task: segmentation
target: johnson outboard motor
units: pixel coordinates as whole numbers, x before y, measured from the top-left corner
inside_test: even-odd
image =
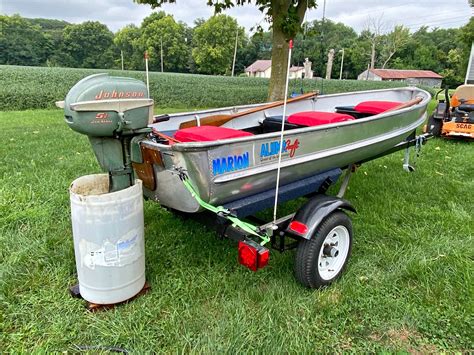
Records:
[[[90,310],[99,305],[114,304],[128,300],[145,289],[145,263],[143,197],[142,180],[135,178],[132,163],[141,163],[140,141],[152,130],[146,126],[152,121],[153,101],[148,96],[147,88],[143,82],[131,78],[111,77],[105,73],[87,77],[76,84],[69,92],[64,101],[56,103],[64,109],[65,121],[74,131],[87,135],[101,168],[108,173],[88,175],[77,178],[70,186],[71,217],[78,281],[78,285],[71,287],[71,293],[88,301]]]
[[[132,140],[151,131],[147,126],[153,120],[153,100],[149,98],[146,85],[142,82],[133,78],[117,77],[112,77],[107,74],[96,74],[84,78],[71,88],[64,101],[56,103],[58,107],[64,108],[65,122],[75,131],[87,135],[89,139],[101,168],[109,173],[109,192],[117,191],[132,186],[134,180],[131,159]]]

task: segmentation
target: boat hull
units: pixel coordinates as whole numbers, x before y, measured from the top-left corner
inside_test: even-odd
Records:
[[[149,141],[142,141],[144,148],[160,151],[163,161],[162,165],[153,165],[157,183],[155,191],[146,190],[144,194],[171,208],[186,212],[199,212],[200,208],[196,201],[183,186],[175,171],[176,167],[185,169],[196,190],[202,199],[214,205],[220,205],[274,188],[276,181],[280,135],[279,131],[242,138],[211,142],[181,143],[169,146]],[[286,131],[284,137],[280,184],[284,185],[333,168],[344,168],[351,164],[382,154],[404,140],[426,120],[426,106],[430,98],[429,94],[419,89],[412,88],[399,93],[408,99],[422,95],[423,101],[412,107],[398,111],[388,112],[367,118],[315,127],[308,127]],[[290,110],[305,110],[294,105]],[[234,126],[245,125],[241,122],[233,122]],[[314,103],[308,102],[304,104],[314,106]],[[361,96],[366,96],[367,92],[363,92]],[[324,101],[322,96],[317,101]],[[330,95],[332,100],[335,95]]]

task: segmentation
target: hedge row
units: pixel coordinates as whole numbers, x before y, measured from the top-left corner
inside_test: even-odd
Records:
[[[232,105],[265,102],[269,80],[258,78],[211,76],[170,73],[161,73],[151,72],[150,77],[150,91],[156,107],[171,107],[187,109],[219,107]],[[48,108],[54,108],[54,101],[63,100],[69,90],[77,81],[91,74],[106,72],[116,76],[125,76],[145,80],[144,72],[132,71],[101,70],[11,66],[0,66],[0,111]],[[324,80],[324,93],[332,93],[385,88],[402,86],[402,83],[346,80]],[[321,90],[321,80],[293,80],[290,84],[290,90],[300,92],[302,85],[305,92],[311,90]]]

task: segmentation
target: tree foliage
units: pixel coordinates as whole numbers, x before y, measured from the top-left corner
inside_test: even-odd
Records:
[[[284,90],[287,71],[288,53],[288,41],[293,38],[300,32],[302,23],[307,9],[316,7],[316,0],[255,0],[255,4],[259,9],[264,14],[272,29],[272,74],[269,86],[269,94],[268,99],[272,101],[282,99],[286,94]],[[223,10],[236,6],[252,3],[252,0],[226,0],[222,1],[218,0],[207,0],[207,5],[214,7],[216,13],[220,13]],[[154,8],[166,3],[175,3],[175,0],[135,0],[136,2],[150,5]]]
[[[112,54],[113,34],[105,25],[95,21],[88,21],[81,24],[73,24],[69,25],[64,29],[63,40],[63,50],[64,54],[63,63],[68,66],[84,68],[110,68],[114,66],[113,53]]]
[[[296,37],[293,58],[294,65],[302,66],[306,57],[313,63],[312,68],[316,76],[324,76],[326,68],[327,52],[331,49],[335,49],[337,54],[343,47],[346,51],[352,48],[356,48],[355,43],[357,39],[357,34],[353,29],[341,23],[337,23],[326,19],[324,22],[317,20],[303,25],[304,31]],[[333,76],[338,72],[341,58],[338,54],[334,57],[333,72]],[[350,56],[345,56],[345,67],[348,68],[351,66]]]
[[[383,44],[381,52],[381,61],[383,61],[381,68],[384,69],[390,61],[394,54],[398,51],[402,49],[407,43],[409,39],[409,29],[404,27],[405,26],[395,26],[393,31],[383,36],[382,42]]]
[[[267,20],[273,28],[284,33],[287,39],[294,38],[301,29],[301,24],[303,20],[305,12],[308,8],[316,8],[316,0],[234,0],[207,0],[207,5],[214,7],[216,13],[220,13],[224,10],[237,6],[241,6],[247,4],[255,3],[259,10],[265,15]],[[141,4],[147,4],[154,8],[159,7],[167,3],[176,3],[176,0],[133,0]]]
[[[0,15],[0,64],[30,65],[35,66],[42,65],[46,62],[48,46],[48,42],[46,37],[41,31],[41,27],[33,24],[18,15],[8,16]]]
[[[172,16],[168,15],[163,12],[153,14],[144,20],[142,24],[142,33],[140,42],[145,50],[147,50],[150,56],[150,66],[152,70],[161,70],[161,51],[163,51],[163,66],[165,71],[182,72],[186,72],[190,54],[190,49],[187,43],[187,29],[185,24],[176,22]]]
[[[114,43],[123,56],[124,60],[124,69],[132,69],[136,70],[140,69],[144,69],[144,55],[145,47],[141,40],[142,34],[142,29],[132,24],[124,27],[115,34],[114,39]],[[121,58],[115,58],[116,67],[121,67]]]
[[[245,42],[242,48],[238,50],[237,54],[236,65],[236,72],[240,73],[244,72],[245,67],[250,65],[257,60],[261,59],[265,59],[267,60],[271,59],[272,45],[272,36],[271,32],[258,31],[250,38],[245,38]]]
[[[144,70],[144,50],[150,51],[150,70],[160,71],[161,40],[163,44],[164,71],[216,74],[229,74],[231,67],[236,34],[238,30],[238,48],[236,62],[236,74],[242,73],[244,69],[258,59],[272,59],[276,45],[284,53],[288,35],[282,32],[282,27],[291,32],[288,19],[284,21],[275,35],[275,23],[268,32],[259,31],[248,38],[233,18],[221,14],[208,19],[197,19],[193,28],[174,20],[172,16],[160,11],[145,18],[140,26],[130,25],[124,27],[114,35],[104,25],[97,22],[87,22],[75,25],[63,21],[44,19],[26,19],[17,15],[0,17],[0,64],[44,66],[62,66],[92,68],[121,68],[121,50],[123,54],[125,69]],[[385,32],[379,34],[375,48],[375,67],[401,69],[419,69],[432,70],[444,76],[446,85],[455,86],[463,82],[474,36],[474,18],[467,25],[457,29],[445,29],[422,27],[413,33],[403,27],[385,28]],[[357,34],[351,27],[325,19],[323,24],[321,20],[304,23],[294,38],[295,45],[293,51],[292,64],[301,66],[307,57],[312,63],[315,76],[324,76],[328,50],[336,49],[332,77],[338,77],[341,61],[341,48],[345,50],[343,78],[354,79],[371,64],[373,34],[369,28]],[[290,18],[297,5],[296,1],[284,9]],[[263,6],[262,11],[268,16],[272,6]],[[285,61],[280,59],[280,66],[286,66]],[[281,1],[280,5],[288,6],[288,2]],[[268,5],[271,1],[261,3]]]
[[[195,62],[198,72],[206,74],[229,74],[231,70],[235,45],[235,39],[237,34],[237,49],[241,48],[245,39],[245,32],[243,28],[238,26],[237,21],[230,16],[222,15],[215,15],[203,23],[194,30],[193,45],[192,55]]]

